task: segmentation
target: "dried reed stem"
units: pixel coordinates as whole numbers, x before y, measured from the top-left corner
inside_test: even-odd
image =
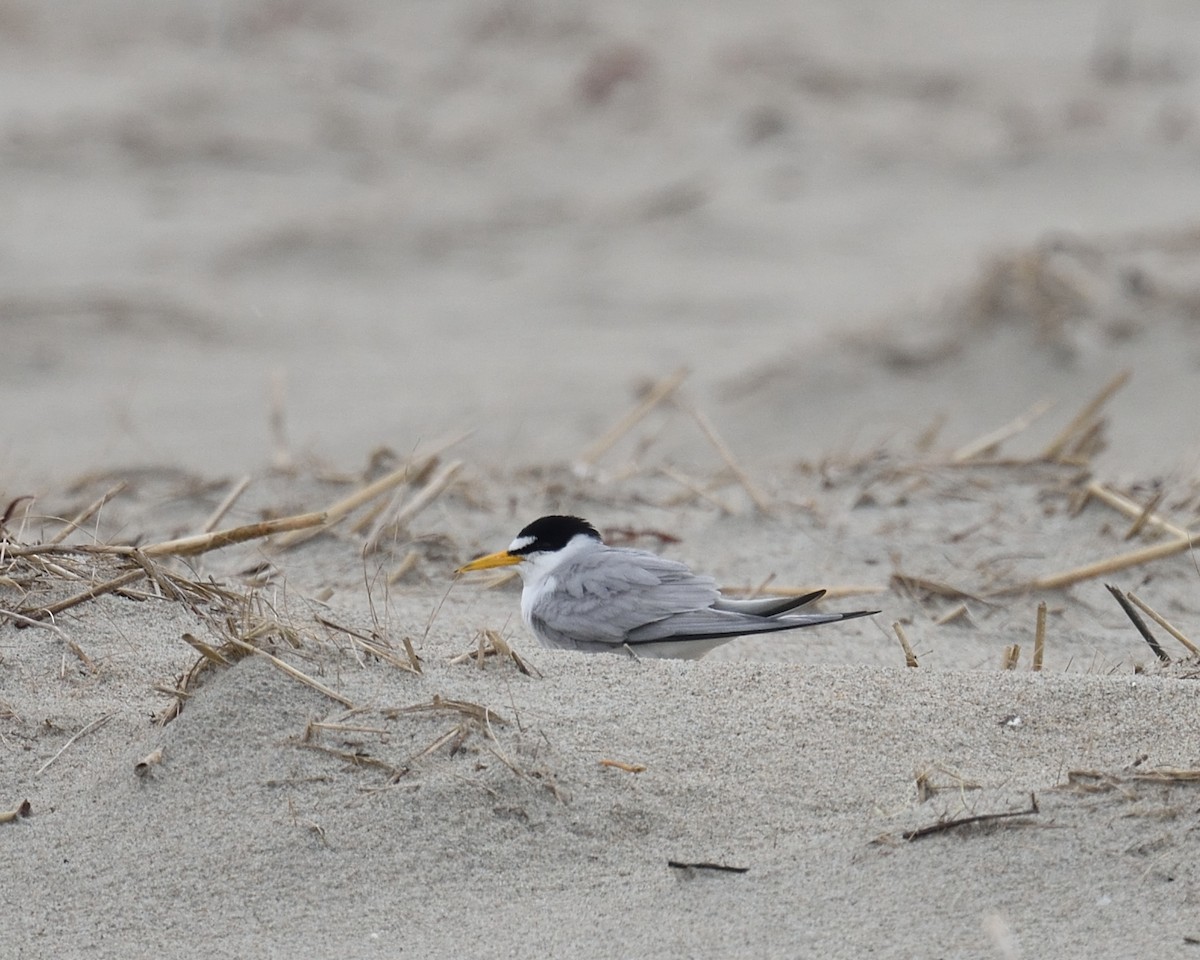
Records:
[[[39,776],[55,762],[72,745],[110,720],[116,714],[110,713],[98,718],[79,730],[48,760],[35,772],[35,776]]]
[[[1134,606],[1119,588],[1111,584],[1106,584],[1106,588],[1112,595],[1160,662],[1169,663],[1170,659],[1140,616]]]
[[[1110,557],[1106,559],[997,591],[995,595],[1007,595],[1029,591],[1058,589],[1069,585],[1126,569],[1130,567],[1171,556],[1189,550],[1193,541],[1189,534],[1183,538],[1167,541]]]
[[[582,472],[590,471],[604,454],[679,387],[689,374],[687,368],[681,368],[654,385],[639,402],[612,427],[596,441],[584,450],[576,462],[576,468]]]
[[[280,670],[294,679],[306,685],[327,697],[350,708],[354,707],[354,703],[344,696],[328,687],[291,665],[262,649],[235,637],[230,639],[230,643],[246,652],[264,657]]]
[[[364,549],[368,552],[376,551],[387,536],[395,536],[406,527],[408,523],[433,502],[451,483],[463,467],[462,461],[453,461],[442,466],[412,498],[391,517],[379,525],[371,532]]]
[[[770,505],[767,499],[757,488],[736,460],[728,447],[717,433],[714,426],[704,413],[695,407],[689,407],[688,411],[695,420],[702,431],[747,493],[757,509],[762,513],[767,514],[771,512]]]
[[[1149,505],[1143,506],[1096,481],[1092,481],[1085,488],[1086,495],[1097,499],[1135,521],[1135,525],[1126,536],[1128,540],[1144,526],[1152,526],[1180,539],[1188,537],[1187,531],[1153,512],[1158,500],[1152,500]]]
[[[1033,656],[1032,671],[1042,671],[1043,662],[1047,611],[1047,605],[1045,601],[1040,601],[1037,610],[1034,652]]]
[[[1089,401],[1045,449],[1041,455],[1042,460],[1056,460],[1078,434],[1087,431],[1096,415],[1109,399],[1127,383],[1131,376],[1131,371],[1126,369],[1113,378],[1093,399]]]
[[[324,508],[325,522],[321,528],[316,530],[301,530],[279,537],[275,542],[275,546],[280,549],[286,549],[311,538],[337,523],[354,510],[383,494],[406,482],[413,472],[413,464],[407,463],[383,477],[361,488],[348,496],[335,501]]]
[[[1003,656],[1002,665],[1002,670],[1014,670],[1019,660],[1021,649],[1020,644],[1012,644],[1005,647]]]
[[[977,457],[993,453],[1003,442],[1024,431],[1055,405],[1053,401],[1043,399],[1035,403],[1025,412],[1008,423],[981,436],[975,440],[961,447],[952,454],[951,460],[956,463],[962,463]]]
[[[715,506],[726,515],[733,515],[736,511],[726,503],[700,486],[697,482],[668,467],[659,467],[660,473],[685,487],[693,494]]]
[[[114,497],[124,490],[127,485],[125,481],[121,481],[112,487],[99,498],[79,512],[70,520],[50,539],[45,543],[49,545],[58,544],[93,516]]]
[[[200,554],[250,540],[263,538],[279,533],[300,531],[326,523],[326,515],[318,512],[297,515],[161,542],[140,548],[140,553],[148,557],[167,556],[187,556]]]
[[[1130,601],[1149,616],[1159,625],[1170,634],[1187,649],[1192,656],[1200,655],[1200,648],[1161,615],[1133,593],[1129,591],[1126,595]]]
[[[898,621],[893,623],[893,629],[899,641],[905,656],[906,666],[910,668],[918,668],[918,661],[901,625]]]
[[[39,620],[54,616],[63,611],[70,608],[116,590],[134,581],[144,578],[146,574],[145,569],[139,568],[135,570],[127,571],[123,574],[106,582],[96,585],[80,593],[44,607],[25,611],[28,616],[34,620]]]
[[[250,475],[246,475],[234,484],[230,491],[209,517],[202,528],[203,533],[210,533],[223,518],[248,487],[252,479]]]

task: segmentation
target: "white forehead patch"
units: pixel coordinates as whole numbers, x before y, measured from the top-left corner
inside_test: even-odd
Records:
[[[513,540],[508,549],[508,553],[514,553],[527,547],[535,542],[535,538],[531,536],[520,536]]]

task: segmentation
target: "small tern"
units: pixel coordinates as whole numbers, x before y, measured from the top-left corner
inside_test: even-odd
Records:
[[[592,652],[631,650],[640,656],[694,659],[738,636],[794,629],[872,615],[880,611],[796,614],[792,611],[823,596],[823,589],[799,597],[734,600],[722,597],[713,578],[692,573],[686,565],[643,550],[607,546],[591,523],[574,516],[544,516],[523,528],[507,549],[478,558],[459,568],[458,573],[515,565],[524,582],[521,603],[522,619],[544,647]]]

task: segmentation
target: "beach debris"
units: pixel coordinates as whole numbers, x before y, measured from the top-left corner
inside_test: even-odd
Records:
[[[706,871],[742,874],[749,872],[750,867],[735,866],[712,862],[688,862],[671,859],[667,861],[668,868],[686,871]]]
[[[1056,789],[1071,789],[1086,793],[1100,793],[1120,790],[1129,785],[1173,785],[1200,784],[1200,769],[1164,767],[1140,771],[1136,768],[1144,756],[1121,773],[1082,769],[1068,770],[1067,782]]]
[[[15,808],[7,810],[0,810],[0,823],[6,823],[13,822],[19,819],[30,817],[32,808],[29,800],[24,800]]]
[[[589,475],[604,454],[616,444],[652,411],[675,392],[689,374],[687,368],[679,368],[667,377],[650,387],[636,405],[599,438],[584,450],[575,462],[576,474],[583,476]]]
[[[115,713],[108,713],[97,718],[84,726],[67,740],[60,749],[35,772],[35,776],[41,776],[68,748],[112,719]]]
[[[1115,599],[1157,658],[1162,662],[1170,662],[1170,658],[1163,649],[1134,606],[1125,596],[1117,586],[1106,584],[1106,588]]]
[[[603,758],[598,761],[600,765],[609,768],[616,769],[633,774],[637,774],[647,771],[646,765],[639,763],[632,763],[605,758]]]
[[[899,621],[895,621],[892,626],[904,653],[906,666],[912,668],[918,668],[918,663],[917,658]]]
[[[154,768],[162,762],[164,755],[164,751],[161,746],[139,760],[134,767],[135,774],[140,777],[146,777],[151,773]]]
[[[540,679],[544,676],[536,667],[529,663],[495,630],[485,629],[479,633],[476,649],[452,657],[449,663],[454,665],[473,660],[479,669],[483,670],[486,658],[493,657],[503,660],[510,660],[522,674]]]
[[[1040,813],[1035,794],[1031,792],[1029,796],[1029,806],[1022,810],[992,813],[942,819],[926,827],[903,832],[900,837],[907,841],[913,841],[971,826],[990,825],[1026,825],[1031,817]]]
[[[1047,612],[1047,605],[1045,601],[1040,601],[1037,608],[1035,635],[1035,642],[1032,666],[1032,670],[1036,672],[1041,671],[1043,666],[1046,622]]]

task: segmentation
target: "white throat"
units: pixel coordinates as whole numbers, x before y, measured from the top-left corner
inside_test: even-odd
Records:
[[[527,626],[531,626],[532,615],[542,598],[552,593],[558,585],[558,579],[555,575],[556,570],[583,554],[603,546],[596,539],[585,534],[576,534],[564,547],[556,551],[536,551],[527,555],[517,569],[523,580],[521,607],[522,617]],[[519,548],[520,544],[514,541],[514,545]]]

